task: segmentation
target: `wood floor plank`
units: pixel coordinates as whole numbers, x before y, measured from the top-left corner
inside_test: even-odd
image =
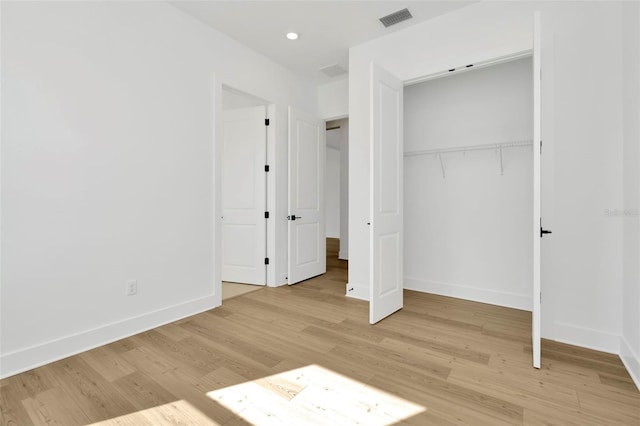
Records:
[[[604,398],[598,395],[586,392],[578,392],[578,396],[580,404],[580,411],[595,418],[601,419],[602,422],[609,422],[613,424],[634,425],[640,425],[640,403],[631,406],[625,403]]]
[[[135,411],[135,407],[118,393],[109,382],[104,379],[79,356],[75,356],[50,364],[50,367],[58,379],[56,386],[64,391],[81,408],[85,415],[92,419],[102,420],[118,416]],[[74,407],[65,407],[70,411],[74,411]]]
[[[265,350],[242,337],[237,336],[235,332],[227,327],[210,327],[202,318],[194,318],[193,320],[183,324],[183,328],[197,334],[205,336],[209,339],[220,343],[224,346],[230,348],[237,353],[241,353],[250,358],[268,367],[273,367],[282,361],[282,357],[273,353],[271,350]]]
[[[512,403],[526,407],[534,408],[538,407],[580,409],[576,390],[544,381],[541,374],[536,377],[525,377],[521,375],[490,368],[480,370],[466,366],[455,366],[447,381],[497,397],[501,397]]]
[[[576,410],[569,410],[569,409],[560,411],[552,410],[553,411],[544,410],[541,406],[539,410],[525,408],[523,423],[527,425],[560,426],[607,426],[611,424],[604,422],[600,419],[595,418],[589,415]]]
[[[406,324],[399,324],[393,321],[387,321],[376,324],[377,328],[377,332],[385,337],[389,337],[407,343],[427,348],[434,351],[486,365],[489,361],[491,355],[487,352],[482,352],[465,348],[463,342],[452,344],[445,343],[432,338],[427,330],[418,334],[411,330],[407,330]]]
[[[7,379],[3,379],[3,384],[0,388],[0,424],[3,426],[14,426],[34,424],[22,403],[20,395],[24,395],[16,385],[16,376]]]
[[[135,369],[127,363],[121,358],[119,353],[111,347],[107,346],[103,346],[80,354],[80,356],[87,364],[108,381],[113,381],[119,378],[126,376],[135,372]]]
[[[120,378],[113,382],[114,387],[120,392],[120,394],[133,404],[139,410],[143,410],[149,407],[153,407],[175,401],[180,398],[163,387],[154,380],[141,372],[136,372]]]
[[[457,398],[451,399],[445,394],[439,392],[425,392],[425,389],[429,391],[429,388],[418,386],[413,382],[407,383],[392,376],[386,376],[383,374],[375,375],[369,382],[369,384],[379,389],[383,389],[396,395],[422,405],[426,408],[428,412],[442,418],[447,422],[460,425],[464,424],[469,425],[507,425],[522,424],[522,421],[512,416],[505,417],[491,412],[487,413],[483,410],[478,410],[482,406],[476,403],[469,405],[465,403],[461,403]]]
[[[38,393],[37,396],[27,398],[21,401],[33,424],[42,424],[62,426],[84,425],[90,422],[90,417],[86,415],[79,405],[62,389],[49,389],[45,391]]]
[[[618,356],[543,340],[541,370],[531,368],[530,312],[405,290],[405,308],[375,325],[368,324],[368,303],[344,296],[348,262],[337,259],[338,241],[328,241],[327,274],[292,286],[265,288],[224,301],[223,306],[0,381],[1,424],[14,426],[55,424],[142,425],[180,424],[249,425],[248,414],[263,422],[290,422],[296,412],[303,418],[298,424],[319,422],[324,411],[332,421],[352,424],[358,421],[349,406],[366,407],[360,423],[383,418],[387,424],[428,425],[640,425],[640,395]],[[305,391],[288,373],[312,366],[320,367],[349,380],[345,387],[359,390],[343,394],[337,403],[321,402],[313,406],[314,392]],[[211,393],[247,384],[259,393],[295,406],[277,409],[263,401],[252,401],[248,393],[228,406],[211,397]],[[392,407],[375,417],[380,395],[388,395],[424,410],[404,417]],[[337,382],[326,382],[326,395],[339,392]]]

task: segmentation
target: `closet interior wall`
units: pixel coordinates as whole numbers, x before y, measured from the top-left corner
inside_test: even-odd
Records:
[[[470,150],[466,152],[444,152],[452,148],[527,141],[532,138],[532,59],[528,57],[497,65],[448,76],[405,87],[404,101],[405,173],[404,254],[405,288],[522,309],[531,310],[532,278],[532,146],[522,146],[502,149]],[[443,150],[442,154],[410,155],[417,151]]]

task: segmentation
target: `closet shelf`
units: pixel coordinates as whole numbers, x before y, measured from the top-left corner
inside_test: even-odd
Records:
[[[518,141],[513,141],[481,145],[473,145],[449,148],[432,149],[406,152],[404,154],[405,157],[425,155],[433,155],[440,154],[486,150],[498,150],[502,148],[511,148],[528,146],[532,146],[532,140],[520,140]]]
[[[499,152],[500,160],[500,166],[501,176],[504,172],[502,150],[508,148],[513,148],[530,146],[534,145],[532,140],[519,140],[517,141],[513,141],[490,144],[478,145],[473,145],[457,147],[436,149],[425,150],[405,152],[404,157],[420,156],[425,155],[435,155],[438,157],[441,167],[443,178],[445,177],[445,166],[442,158],[442,154],[477,151],[484,150],[495,150]]]

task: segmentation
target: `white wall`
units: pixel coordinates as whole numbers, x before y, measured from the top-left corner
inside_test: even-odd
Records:
[[[346,117],[348,114],[348,78],[324,84],[318,87],[318,112],[320,117],[326,120],[331,120]]]
[[[531,309],[532,281],[532,147],[504,149],[503,156],[504,175],[501,175],[499,154],[496,150],[462,153],[442,154],[446,178],[442,176],[441,165],[436,155],[408,156],[404,162],[404,216],[405,236],[404,256],[405,288],[523,309]],[[530,140],[532,132],[532,66],[531,57],[433,80],[406,87],[404,94],[404,120],[405,152]]]
[[[453,67],[531,49],[533,12],[541,9],[543,22],[543,60],[542,91],[545,176],[543,180],[543,214],[546,226],[555,233],[542,244],[543,336],[579,345],[618,353],[622,322],[622,224],[604,216],[605,209],[622,204],[622,128],[621,124],[622,102],[622,4],[617,2],[481,2],[350,49],[349,70],[350,166],[350,284],[368,289],[368,260],[369,246],[367,225],[369,210],[369,63],[374,61],[405,81]]]
[[[341,133],[340,129],[333,129],[326,132],[326,147],[325,182],[325,227],[326,237],[333,238],[340,238],[340,175],[340,139]]]
[[[623,324],[621,344],[621,356],[640,390],[640,2],[628,2],[623,8],[624,23],[623,29],[625,37],[623,45],[624,51],[622,80],[624,85],[623,96],[623,134],[624,138],[623,157],[623,174],[624,201],[622,211],[609,219],[623,222],[624,281],[623,294]]]
[[[317,88],[304,80],[163,2],[2,2],[2,202],[1,375],[5,376],[219,305],[221,294],[214,292],[214,282],[219,280],[214,232],[219,229],[219,176],[213,138],[220,133],[213,120],[221,107],[219,97],[222,83],[274,103],[276,138],[270,153],[276,183],[286,188],[286,118],[287,105],[315,112]],[[273,199],[275,231],[286,242],[286,190]],[[286,272],[286,243],[274,248],[277,271]],[[125,297],[125,281],[138,280],[138,295]]]

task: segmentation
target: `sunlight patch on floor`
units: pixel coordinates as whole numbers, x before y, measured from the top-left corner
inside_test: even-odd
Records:
[[[423,412],[426,408],[387,393],[316,365],[315,364],[206,393],[209,397],[248,422],[257,425],[357,425],[380,426],[393,424]]]

